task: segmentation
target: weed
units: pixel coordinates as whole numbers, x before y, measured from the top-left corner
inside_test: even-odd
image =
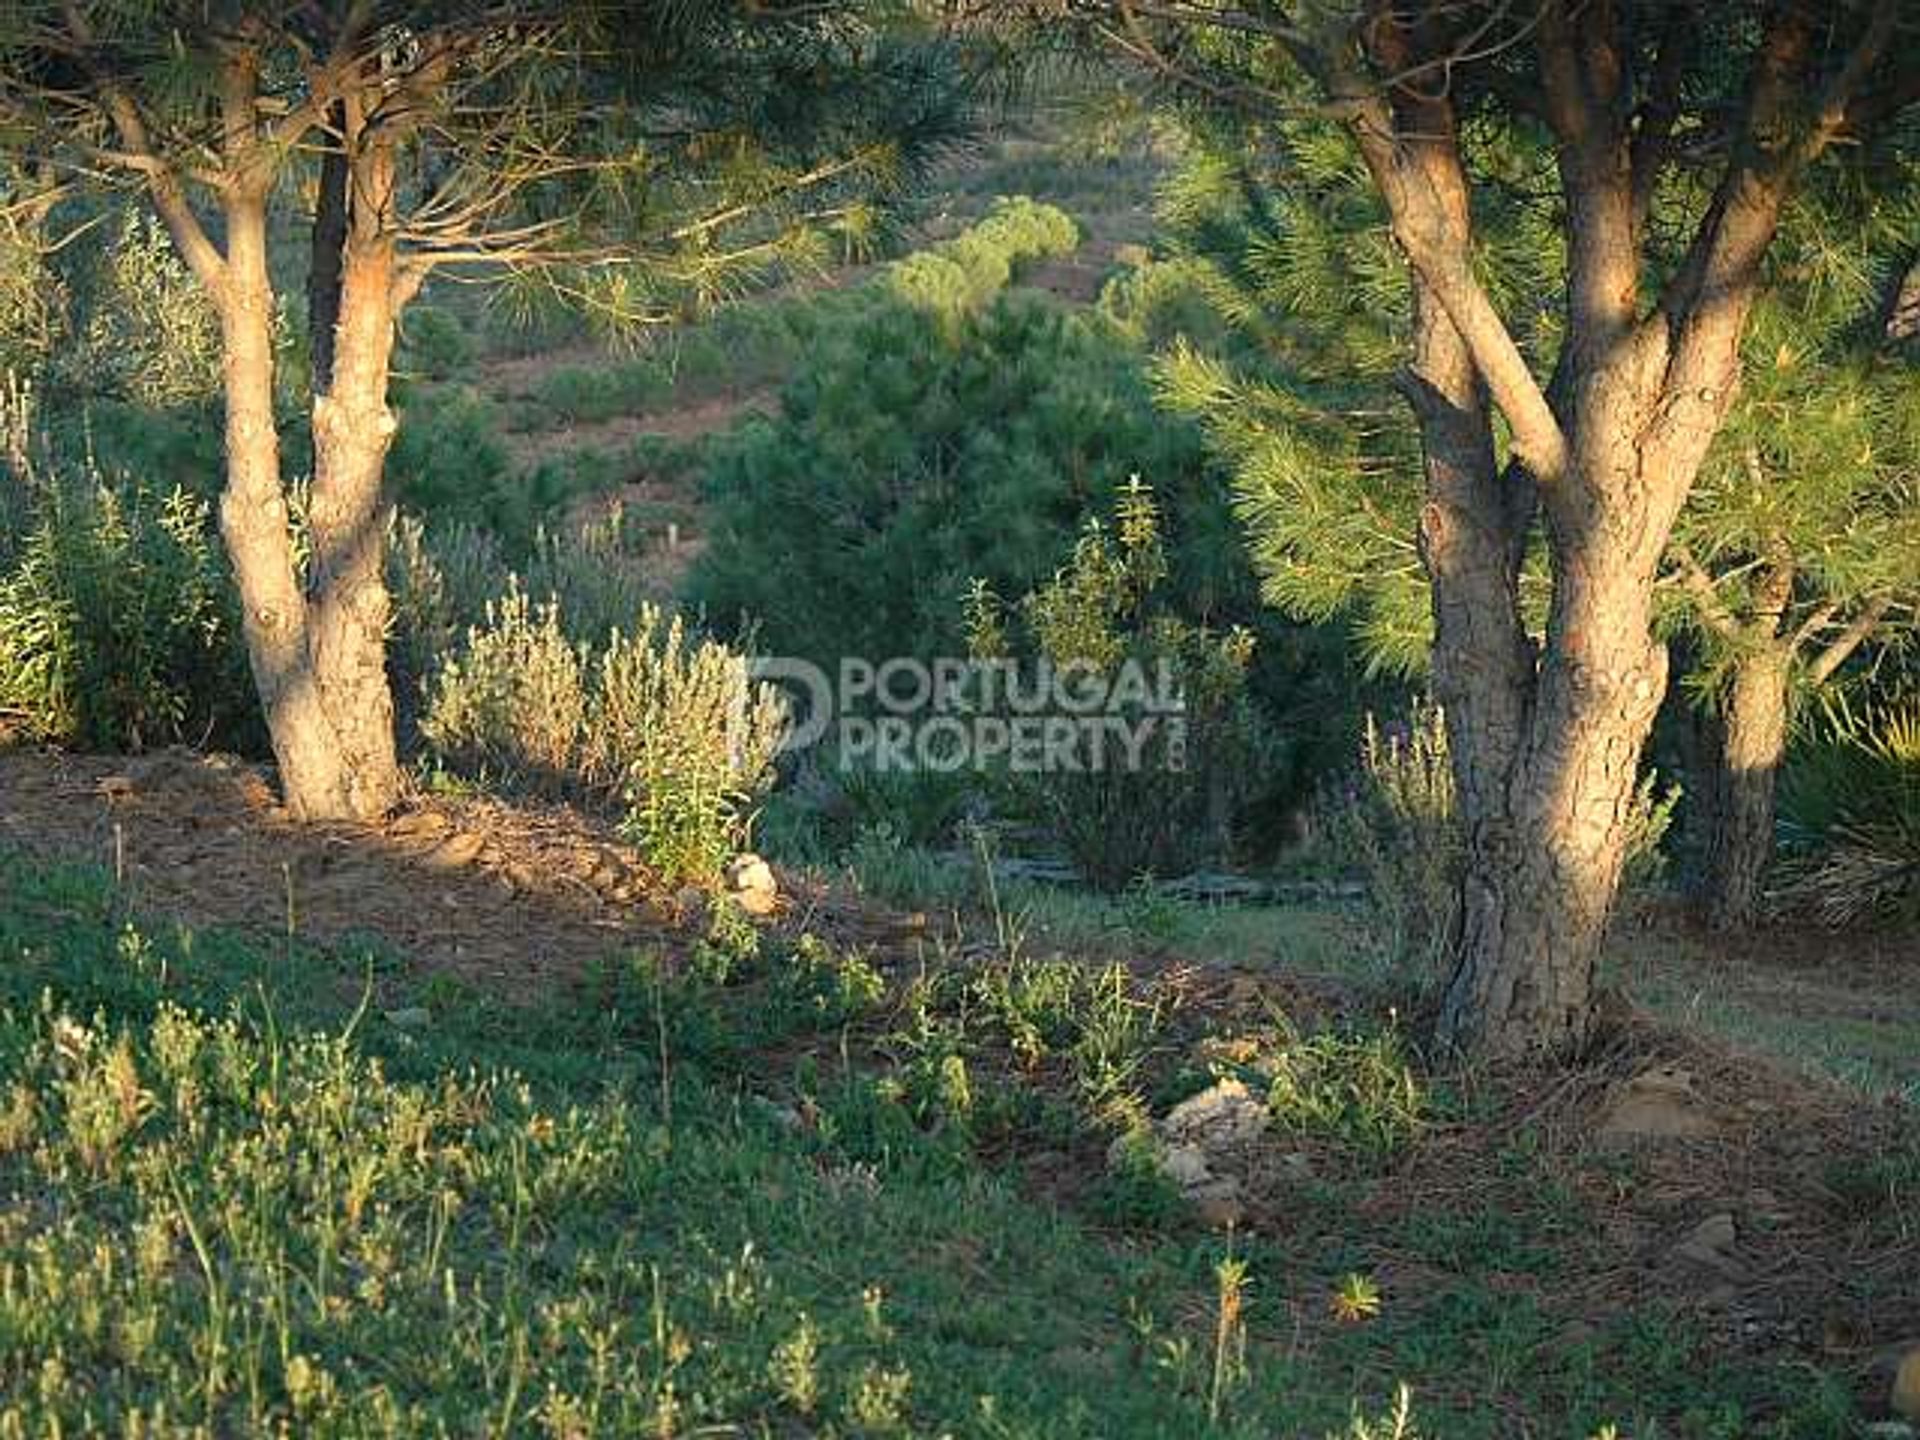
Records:
[[[1390,1030],[1368,1035],[1345,1035],[1332,1031],[1288,1037],[1261,1061],[1269,1077],[1268,1104],[1278,1127],[1295,1134],[1339,1141],[1376,1155],[1390,1154],[1412,1141],[1424,1121],[1425,1099],[1397,1034]]]

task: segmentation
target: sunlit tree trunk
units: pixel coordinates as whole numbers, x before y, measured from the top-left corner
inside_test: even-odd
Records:
[[[265,187],[259,193],[231,192],[227,204],[227,271],[219,308],[223,333],[227,479],[220,505],[221,526],[240,594],[245,641],[289,807],[302,816],[337,816],[346,805],[343,772],[311,661],[305,604],[293,563],[288,509],[282,485],[273,402],[273,298],[266,263]]]
[[[338,287],[325,374],[316,373],[312,409],[314,473],[309,519],[311,552],[308,601],[315,668],[345,778],[347,808],[357,816],[377,815],[391,807],[401,786],[385,648],[391,606],[382,566],[390,512],[383,481],[385,458],[397,424],[386,402],[393,339],[398,282],[391,225],[394,179],[391,150],[376,140],[363,141],[356,117],[347,123],[345,240],[337,257],[316,252],[316,275],[337,258]],[[331,221],[318,232],[317,239],[339,232]]]

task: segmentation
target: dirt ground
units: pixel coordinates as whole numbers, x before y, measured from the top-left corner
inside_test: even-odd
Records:
[[[202,926],[231,926],[279,937],[290,923],[300,937],[325,943],[375,936],[428,970],[451,973],[512,1001],[574,984],[610,953],[684,948],[701,919],[698,899],[664,892],[635,853],[604,823],[564,806],[505,805],[482,798],[419,796],[379,824],[294,824],[257,768],[235,759],[172,750],[142,757],[92,757],[19,747],[0,750],[0,844],[40,858],[88,861],[116,870],[135,908]],[[794,920],[829,933],[883,932],[887,928],[820,887],[804,887],[783,901]]]

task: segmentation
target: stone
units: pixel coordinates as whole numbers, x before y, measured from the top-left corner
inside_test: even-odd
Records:
[[[446,871],[464,868],[478,858],[486,844],[485,837],[477,832],[457,832],[444,841],[425,856],[424,862],[429,868]]]
[[[1185,1190],[1204,1184],[1213,1178],[1206,1154],[1198,1146],[1179,1144],[1165,1145],[1158,1153],[1159,1166],[1171,1180]]]
[[[1202,1222],[1213,1228],[1224,1229],[1236,1226],[1244,1219],[1245,1212],[1240,1183],[1232,1177],[1216,1177],[1187,1191],[1186,1198],[1191,1203]]]
[[[1142,1133],[1123,1135],[1116,1138],[1108,1148],[1107,1161],[1110,1168],[1119,1169],[1134,1161],[1135,1157],[1150,1158],[1153,1165],[1185,1193],[1214,1179],[1206,1154],[1197,1145],[1169,1144],[1155,1136]]]
[[[1891,1393],[1890,1405],[1893,1412],[1909,1422],[1920,1423],[1920,1343],[1906,1350],[1896,1370]]]
[[[752,916],[766,916],[773,913],[778,903],[778,885],[772,869],[762,857],[748,852],[735,858],[724,871],[724,880],[727,892],[740,909]]]
[[[1599,1138],[1611,1142],[1705,1137],[1718,1133],[1719,1127],[1706,1102],[1694,1091],[1691,1074],[1680,1067],[1656,1066],[1617,1086],[1597,1126]]]
[[[1746,1265],[1735,1252],[1737,1233],[1733,1215],[1722,1212],[1710,1216],[1701,1222],[1670,1252],[1673,1259],[1706,1269],[1728,1278],[1741,1278],[1746,1272]]]
[[[1266,1105],[1251,1095],[1238,1079],[1224,1079],[1175,1106],[1157,1127],[1171,1142],[1198,1146],[1207,1150],[1223,1149],[1253,1141],[1266,1132],[1269,1118]]]
[[[388,834],[393,838],[417,844],[442,839],[453,827],[451,821],[441,813],[428,809],[418,809],[401,814],[388,824]]]
[[[1728,1249],[1737,1242],[1737,1229],[1733,1215],[1725,1211],[1710,1216],[1701,1222],[1689,1235],[1687,1242],[1716,1250]]]

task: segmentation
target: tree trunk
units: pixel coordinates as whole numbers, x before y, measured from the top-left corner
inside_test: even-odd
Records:
[[[1555,578],[1544,648],[1536,674],[1513,683],[1527,696],[1523,734],[1498,787],[1460,796],[1469,839],[1461,896],[1456,965],[1439,1018],[1442,1043],[1495,1057],[1568,1053],[1585,1043],[1592,1012],[1592,980],[1624,868],[1639,761],[1666,688],[1669,657],[1651,635],[1653,580],[1677,506],[1705,448],[1696,433],[1667,446],[1647,442],[1647,423],[1661,392],[1666,347],[1653,336],[1567,357],[1563,402],[1570,434],[1569,466],[1541,491]],[[1472,651],[1456,657],[1435,649],[1436,685],[1447,670],[1447,690],[1468,692],[1488,685],[1485,663]],[[1484,701],[1450,718],[1450,737],[1466,748],[1486,706]]]
[[[386,403],[395,316],[395,262],[390,230],[393,177],[390,153],[376,144],[361,147],[350,156],[353,199],[339,265],[340,279],[326,390],[316,387],[313,401],[314,475],[310,516],[309,610],[314,659],[325,707],[343,764],[349,813],[368,818],[391,809],[400,788],[391,689],[386,667],[386,636],[391,609],[382,566],[390,513],[383,483],[385,457],[397,424]]]
[[[1636,577],[1592,555],[1596,570],[1589,581],[1563,581],[1523,745],[1489,809],[1463,802],[1470,840],[1462,886],[1457,964],[1443,1007],[1439,1034],[1445,1043],[1497,1056],[1571,1052],[1587,1039],[1593,974],[1624,866],[1638,761],[1666,686],[1666,652],[1647,638],[1646,596]],[[1472,727],[1472,711],[1449,724],[1456,735]]]
[[[1706,862],[1707,915],[1716,929],[1731,930],[1750,928],[1759,918],[1764,878],[1775,847],[1775,782],[1787,747],[1789,656],[1782,646],[1742,659],[1735,669],[1720,730],[1722,738]]]
[[[310,381],[313,394],[324,393],[331,388],[335,335],[339,314],[343,262],[349,216],[348,165],[346,153],[337,139],[328,135],[320,163],[310,250],[308,301]],[[345,106],[336,104],[329,112],[329,123],[337,133],[345,128]]]
[[[223,330],[223,367],[226,407],[227,482],[220,505],[221,526],[241,598],[244,635],[289,808],[304,819],[347,814],[347,792],[342,765],[311,659],[306,607],[294,566],[288,510],[282,488],[273,401],[273,298],[267,267],[265,186],[233,186],[226,197],[227,249],[224,280],[218,298]]]

